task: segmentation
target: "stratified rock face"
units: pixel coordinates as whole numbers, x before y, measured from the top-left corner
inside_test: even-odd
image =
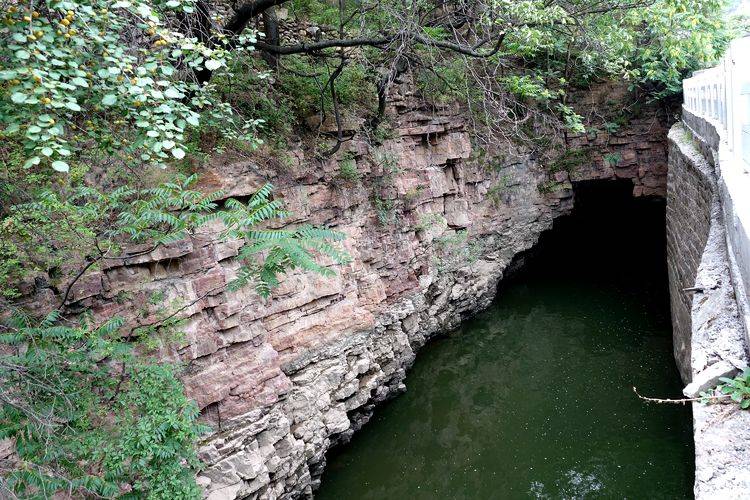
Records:
[[[460,109],[433,110],[402,90],[389,111],[395,136],[374,147],[362,139],[346,143],[337,157],[355,161],[362,180],[341,180],[337,158],[319,165],[305,157],[302,147],[290,147],[284,161],[270,157],[266,167],[250,162],[223,162],[220,157],[202,176],[205,188],[223,188],[232,196],[249,195],[270,178],[294,215],[290,222],[308,221],[344,232],[351,263],[337,267],[334,278],[298,273],[287,275],[269,301],[263,302],[250,290],[226,292],[222,286],[234,277],[239,241],[218,241],[218,228],[208,228],[198,236],[119,262],[79,283],[73,292],[79,306],[92,308],[98,316],[120,314],[145,325],[159,317],[159,309],[179,309],[186,321],[184,338],[167,355],[187,363],[184,383],[214,431],[201,446],[201,457],[207,466],[199,478],[209,498],[289,498],[310,496],[324,468],[326,449],[344,440],[367,421],[377,403],[403,390],[405,374],[417,351],[432,335],[455,328],[462,320],[486,307],[495,296],[497,284],[513,257],[533,246],[557,216],[570,212],[573,202],[570,175],[563,170],[552,175],[518,148],[481,155],[473,146]],[[573,180],[632,178],[636,195],[665,195],[667,123],[657,110],[646,110],[615,133],[600,132],[571,139],[571,145],[590,151],[573,172]],[[587,97],[583,112],[597,105],[596,97],[625,98],[619,90],[609,87]]]

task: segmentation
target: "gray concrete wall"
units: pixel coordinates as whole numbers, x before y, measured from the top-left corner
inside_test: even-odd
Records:
[[[750,178],[746,165],[738,165],[720,131],[722,127],[716,122],[696,115],[684,108],[683,113],[683,123],[692,136],[696,145],[707,162],[715,178],[715,189],[721,205],[727,244],[730,269],[738,305],[744,324],[746,334],[750,332],[750,301],[747,293],[750,288]]]
[[[727,226],[726,207],[733,206],[726,198],[725,181],[722,177],[720,155],[722,148],[721,138],[712,124],[686,112],[683,123],[676,124],[669,133],[669,167],[667,193],[667,226],[669,278],[675,357],[684,382],[691,382],[687,393],[714,386],[718,375],[732,376],[747,365],[747,339],[744,318],[745,298],[742,292],[742,273],[737,266],[729,234],[735,228]],[[695,494],[697,499],[729,499],[750,498],[750,412],[740,410],[736,404],[705,405],[694,403],[693,408],[696,467]]]

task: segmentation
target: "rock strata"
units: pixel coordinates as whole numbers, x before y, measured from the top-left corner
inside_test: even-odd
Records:
[[[329,447],[345,441],[368,420],[378,403],[404,390],[405,374],[419,348],[433,335],[455,328],[461,321],[491,304],[499,282],[514,256],[532,247],[558,216],[569,213],[573,205],[572,181],[595,179],[632,179],[635,195],[665,195],[667,120],[660,110],[649,108],[612,133],[601,131],[570,139],[570,147],[587,151],[576,164],[552,174],[520,147],[494,161],[473,147],[461,108],[432,108],[408,92],[408,82],[394,95],[388,115],[394,134],[378,146],[361,139],[346,143],[336,158],[317,164],[300,145],[290,145],[284,160],[244,161],[218,157],[202,175],[204,188],[221,188],[232,196],[247,196],[270,179],[294,215],[289,222],[311,221],[344,232],[351,263],[336,267],[333,279],[298,272],[286,275],[270,301],[261,301],[250,289],[227,293],[222,286],[232,279],[239,265],[235,259],[242,242],[218,240],[219,228],[211,227],[189,240],[166,245],[150,253],[110,262],[107,268],[88,276],[73,288],[74,307],[92,309],[97,316],[119,315],[146,325],[166,309],[180,307],[185,322],[183,339],[163,354],[187,364],[183,383],[213,431],[201,445],[200,456],[206,466],[199,479],[209,499],[309,497],[319,482]],[[612,95],[627,96],[609,85],[588,95],[583,110]],[[338,173],[342,159],[354,161],[361,180],[345,180]]]

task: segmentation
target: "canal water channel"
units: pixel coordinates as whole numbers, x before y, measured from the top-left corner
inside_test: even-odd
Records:
[[[664,203],[658,200],[633,200],[625,184],[593,184],[577,186],[574,215],[558,220],[513,278],[504,281],[492,306],[451,333],[422,348],[406,380],[407,392],[379,407],[370,422],[345,445],[331,451],[317,500],[369,499],[526,499],[594,498],[667,499],[692,498],[693,454],[690,407],[644,403],[633,394],[633,385],[643,394],[661,397],[679,397],[682,386],[673,360],[665,262]]]

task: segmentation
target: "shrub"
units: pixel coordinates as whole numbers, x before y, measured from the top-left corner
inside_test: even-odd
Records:
[[[349,182],[354,182],[359,180],[361,176],[357,168],[355,159],[350,157],[346,157],[339,162],[339,172],[338,176],[342,179]]]

